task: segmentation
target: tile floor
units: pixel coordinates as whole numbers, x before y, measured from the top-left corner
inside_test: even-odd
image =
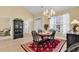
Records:
[[[20,45],[23,43],[29,42],[32,41],[32,36],[31,35],[27,35],[25,36],[23,37],[25,38],[20,38],[15,40],[11,39],[0,40],[0,52],[24,52],[24,51],[21,47]],[[66,43],[63,47],[64,48],[60,51],[63,52],[66,48]]]
[[[24,51],[21,47],[20,45],[23,43],[27,42],[32,41],[32,37],[30,35],[26,35],[24,38],[16,39],[17,40],[10,39],[0,40],[0,52],[24,52]]]

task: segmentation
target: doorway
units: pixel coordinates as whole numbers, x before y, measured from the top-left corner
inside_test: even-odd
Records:
[[[11,30],[10,19],[9,17],[0,17],[0,40],[7,39],[11,38],[11,32],[10,34]]]

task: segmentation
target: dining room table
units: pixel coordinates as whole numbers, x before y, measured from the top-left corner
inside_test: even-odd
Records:
[[[39,35],[42,39],[43,41],[44,37],[46,39],[50,36],[51,36],[52,33],[48,32],[49,33],[41,32],[43,33],[38,33],[38,37]]]

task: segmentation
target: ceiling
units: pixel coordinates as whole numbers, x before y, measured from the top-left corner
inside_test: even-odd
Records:
[[[75,6],[25,6],[25,8],[34,14],[41,12],[42,12],[46,9],[53,9],[57,12],[63,11],[64,10],[68,10],[66,9],[77,7]]]

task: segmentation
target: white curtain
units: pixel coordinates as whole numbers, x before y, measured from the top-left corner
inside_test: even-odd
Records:
[[[39,31],[37,30],[42,29],[41,24],[41,18],[36,18],[34,22],[34,27],[35,31]]]
[[[49,28],[54,28],[52,29],[56,30],[56,20],[57,16],[53,16],[55,17],[51,17],[49,26],[51,27]]]
[[[64,17],[62,19],[63,23],[62,21],[62,29],[63,27],[62,31],[63,29],[63,34],[66,34],[70,29],[70,23],[69,25],[70,19],[68,12],[67,14],[65,14],[61,17]]]
[[[52,18],[51,16],[50,23],[50,28],[54,28],[52,29],[59,31],[60,30],[59,26],[60,28],[60,23],[61,19],[60,21],[60,16],[53,16]]]

